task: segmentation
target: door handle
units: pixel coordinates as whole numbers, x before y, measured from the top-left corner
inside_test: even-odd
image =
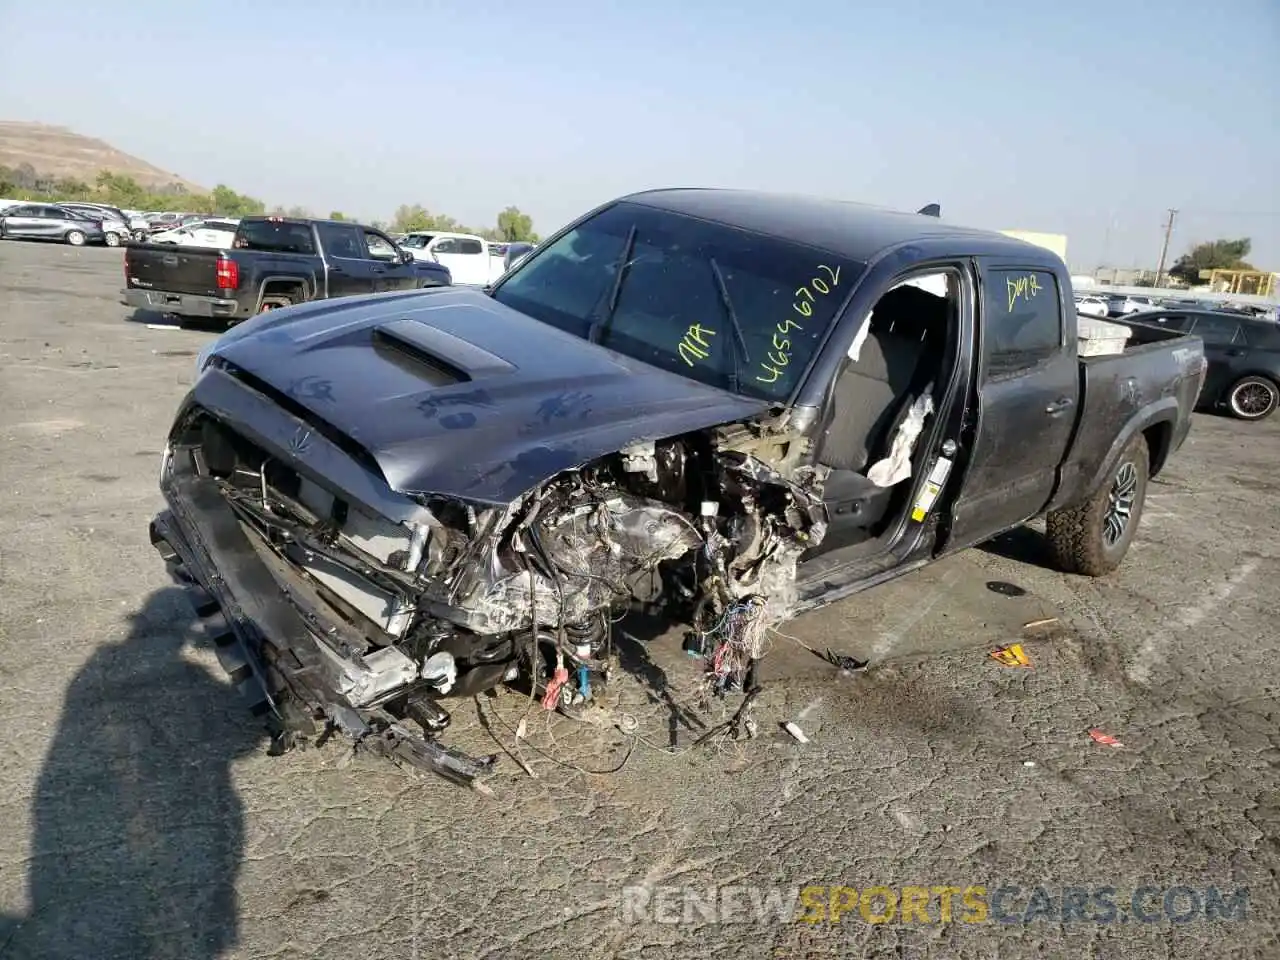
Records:
[[[1060,414],[1071,408],[1074,403],[1074,399],[1067,397],[1063,397],[1049,404],[1046,408],[1046,413],[1052,416]]]
[[[371,272],[375,274],[382,274],[386,272],[385,267],[376,266],[371,268]]]
[[[346,273],[341,267],[331,265],[329,269],[331,274],[337,274],[341,275]]]

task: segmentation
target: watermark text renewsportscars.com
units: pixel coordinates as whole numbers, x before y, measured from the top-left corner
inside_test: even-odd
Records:
[[[1248,917],[1249,895],[1248,888],[1186,885],[1116,887],[1108,885],[1055,886],[1004,883],[963,885],[775,886],[630,886],[623,889],[621,900],[622,920],[629,923],[689,924],[724,923],[784,924],[789,923],[828,924],[855,923],[912,925],[931,924],[1012,924],[1051,923],[1140,924],[1242,921]]]

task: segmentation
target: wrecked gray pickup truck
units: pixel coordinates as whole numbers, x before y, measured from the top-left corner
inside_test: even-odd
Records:
[[[1003,236],[948,226],[932,215],[886,212],[847,203],[732,191],[672,190],[636,194],[593,211],[549,240],[486,292],[450,288],[299,305],[252,318],[209,346],[169,436],[160,481],[169,508],[152,523],[152,539],[209,620],[224,668],[274,724],[280,748],[339,730],[363,749],[474,784],[495,760],[466,756],[440,742],[450,717],[442,702],[509,683],[527,686],[547,708],[571,713],[592,701],[609,672],[611,620],[636,604],[684,621],[716,691],[751,691],[766,628],[1047,513],[1048,540],[1065,569],[1097,576],[1123,558],[1139,520],[1147,481],[1184,440],[1205,367],[1199,340],[1134,325],[1122,353],[1080,358],[1068,271],[1053,253]]]

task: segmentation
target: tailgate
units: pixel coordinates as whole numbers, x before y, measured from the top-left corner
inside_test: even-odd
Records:
[[[127,249],[125,267],[127,286],[141,289],[215,297],[220,295],[216,281],[216,264],[221,252],[217,250],[165,245],[143,245]]]

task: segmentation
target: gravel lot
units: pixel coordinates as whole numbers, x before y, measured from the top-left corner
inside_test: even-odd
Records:
[[[163,437],[209,331],[147,328],[119,304],[120,252],[7,242],[0,246],[0,703],[7,721],[0,790],[0,958],[425,957],[1259,957],[1280,955],[1280,657],[1280,541],[1280,418],[1256,426],[1204,415],[1151,494],[1139,539],[1120,573],[1099,581],[1063,576],[1040,565],[1037,533],[1026,530],[786,626],[794,639],[877,661],[864,675],[841,674],[784,637],[774,639],[758,740],[682,753],[693,670],[674,635],[619,642],[626,671],[615,692],[641,738],[532,715],[522,753],[534,778],[505,755],[490,799],[350,754],[338,743],[276,759],[222,678],[185,602],[147,541]],[[839,924],[757,921],[746,908],[716,924],[695,911],[686,923],[636,922],[623,911],[623,888],[644,882],[662,886],[854,887],[951,886],[1020,887],[1003,902],[1012,922],[975,922],[909,922],[867,923],[855,908]],[[453,742],[481,753],[510,749],[526,702],[509,693],[455,708]],[[1175,886],[1249,891],[1245,919],[1172,921],[1164,916],[1160,895]],[[1116,887],[1116,922],[1056,918],[1062,887]],[[986,653],[1022,637],[1034,669],[1003,668]],[[1152,886],[1150,924],[1122,908],[1142,885]],[[1054,896],[1054,915],[1029,909],[1036,885]],[[1025,596],[1000,596],[985,585],[998,579],[1024,587]],[[811,740],[800,745],[775,726],[796,719]],[[1120,750],[1092,742],[1091,727],[1122,739]],[[1174,894],[1174,915],[1191,913],[1186,891]],[[1055,616],[1060,622],[1026,632],[1023,624]]]

